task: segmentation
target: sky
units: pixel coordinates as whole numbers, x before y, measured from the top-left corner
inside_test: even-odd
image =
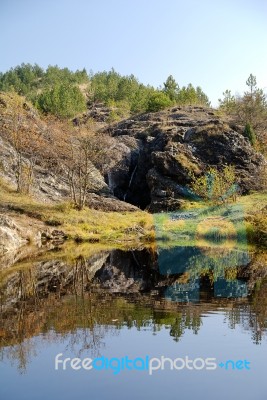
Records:
[[[0,0],[0,71],[3,72],[22,63],[36,63],[45,68],[49,65],[56,65],[74,70],[85,68],[94,72],[109,70],[114,67],[116,71],[124,75],[134,74],[143,84],[150,84],[156,87],[161,86],[169,75],[173,75],[180,87],[191,83],[195,86],[200,86],[209,97],[213,106],[217,105],[218,98],[222,97],[222,92],[229,88],[233,94],[242,92],[247,89],[245,83],[250,73],[256,76],[258,85],[267,93],[267,0],[95,0]]]

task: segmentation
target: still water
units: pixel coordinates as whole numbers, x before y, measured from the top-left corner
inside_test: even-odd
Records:
[[[267,286],[266,253],[259,251],[250,252],[229,247],[209,246],[205,242],[197,246],[166,245],[129,250],[109,249],[96,245],[84,245],[55,249],[31,260],[27,260],[9,268],[2,267],[0,278],[1,313],[0,348],[1,365],[0,370],[0,400],[95,399],[197,399],[201,400],[224,399],[265,400],[267,396]],[[59,353],[61,358],[96,359],[97,368],[85,369],[72,369],[69,362],[64,370],[61,362],[55,370],[55,358]],[[125,362],[126,357],[133,362],[137,357],[136,368],[127,368]],[[213,359],[213,369],[206,369],[206,358]],[[162,357],[171,359],[163,364]],[[152,362],[152,371],[148,367],[148,362]]]

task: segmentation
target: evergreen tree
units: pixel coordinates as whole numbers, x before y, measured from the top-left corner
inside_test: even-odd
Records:
[[[39,95],[37,99],[37,105],[40,110],[45,113],[50,113],[60,118],[72,118],[77,114],[82,112],[86,110],[86,101],[84,97],[78,87],[72,85],[58,84],[52,89],[48,89]]]
[[[256,143],[256,137],[255,133],[253,129],[249,123],[248,122],[245,126],[245,128],[243,134],[250,142],[253,147]]]
[[[163,89],[164,93],[168,95],[171,100],[174,101],[177,99],[178,92],[179,90],[179,86],[171,74],[164,83],[164,87]]]
[[[232,95],[231,90],[226,89],[224,93],[223,91],[223,99],[219,99],[219,107],[229,114],[235,111],[236,104],[236,100],[234,96]]]
[[[248,78],[246,82],[246,85],[249,86],[251,95],[251,97],[256,90],[257,83],[256,80],[256,76],[252,75],[252,73],[251,73]]]

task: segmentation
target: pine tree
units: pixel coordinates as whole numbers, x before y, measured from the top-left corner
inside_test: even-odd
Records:
[[[248,122],[245,126],[245,128],[243,134],[250,142],[253,147],[256,143],[256,137],[255,133],[253,129],[249,123]]]
[[[163,92],[168,95],[171,100],[174,101],[177,99],[177,95],[179,90],[179,86],[171,74],[164,83],[163,86],[164,84]]]

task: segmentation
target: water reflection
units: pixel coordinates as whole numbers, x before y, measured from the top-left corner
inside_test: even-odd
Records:
[[[2,269],[0,276],[1,327],[0,332],[1,356],[16,361],[20,369],[24,370],[31,357],[37,352],[41,341],[56,342],[68,338],[68,345],[76,355],[89,350],[97,355],[104,348],[106,338],[111,335],[118,335],[123,327],[149,330],[153,334],[166,329],[170,338],[179,341],[190,331],[196,335],[201,329],[204,315],[223,311],[230,330],[242,327],[243,332],[249,332],[253,343],[259,344],[266,332],[267,324],[267,290],[266,253],[260,252],[252,254],[250,262],[246,253],[216,248],[181,246],[153,248],[125,251],[82,246],[77,246],[71,249],[55,249],[39,259],[25,261],[8,269]]]
[[[174,301],[196,302],[200,301],[200,294],[204,283],[202,277],[209,276],[210,288],[213,293],[213,297],[229,297],[234,298],[245,297],[248,295],[247,286],[245,281],[237,278],[238,268],[246,266],[249,262],[249,257],[248,253],[244,251],[221,248],[193,247],[192,246],[184,247],[181,246],[168,249],[161,249],[159,252],[158,262],[160,273],[167,276],[178,274],[184,278],[177,281],[166,290],[166,297]],[[207,291],[207,286],[202,290]]]

